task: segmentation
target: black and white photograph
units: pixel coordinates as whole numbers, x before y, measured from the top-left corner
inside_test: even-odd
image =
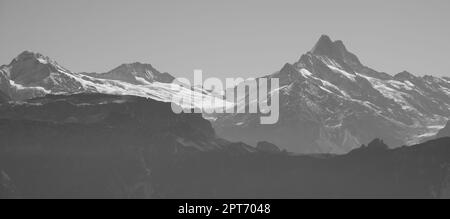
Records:
[[[178,200],[181,205],[173,206],[174,214],[206,216],[221,214],[266,215],[277,212],[271,200],[336,199],[450,199],[450,0],[318,0],[0,0],[0,199],[125,199]],[[194,200],[215,200],[219,205],[196,206]]]

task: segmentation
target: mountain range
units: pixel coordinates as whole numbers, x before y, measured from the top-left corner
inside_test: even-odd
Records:
[[[55,61],[39,53],[25,52],[13,59],[11,63],[0,67],[0,198],[342,198],[369,197],[392,198],[450,198],[450,170],[449,165],[450,123],[445,126],[450,115],[450,79],[445,77],[417,76],[407,72],[392,75],[374,70],[363,65],[356,55],[348,51],[342,41],[333,41],[327,36],[322,36],[312,50],[301,56],[298,62],[287,64],[279,71],[263,77],[280,79],[280,120],[274,125],[259,125],[260,114],[211,114],[173,113],[170,102],[175,95],[194,97],[186,106],[193,107],[211,101],[202,97],[215,98],[204,89],[196,88],[189,89],[171,83],[175,78],[169,74],[160,72],[150,64],[138,63],[124,64],[106,73],[75,73],[63,67]]]
[[[201,100],[200,93],[171,83],[175,78],[167,73],[161,73],[149,64],[138,63],[124,64],[106,73],[79,73],[73,72],[63,67],[53,60],[41,54],[25,51],[12,60],[9,65],[4,65],[0,67],[0,101],[21,101],[52,94],[99,93],[117,95],[130,95],[144,97],[164,102],[171,102],[174,96],[194,96],[193,101],[186,103],[186,107],[195,107],[199,106]]]
[[[176,115],[170,112],[170,104],[139,97],[98,94],[76,94],[72,95],[52,95],[15,104],[0,106],[0,198],[220,198],[446,198],[450,197],[449,138],[443,138],[412,146],[391,149],[381,140],[375,140],[344,155],[294,155],[283,152],[270,143],[262,142],[256,148],[240,143],[231,143],[216,136],[210,123],[197,114],[184,114]]]
[[[259,125],[259,114],[238,114],[204,115],[211,121],[218,136],[236,142],[243,142],[249,145],[256,145],[260,140],[295,153],[323,153],[344,154],[379,137],[392,147],[416,144],[437,134],[445,125],[450,115],[450,79],[446,77],[424,76],[416,76],[406,71],[393,75],[377,71],[365,66],[356,55],[348,51],[343,41],[334,41],[324,34],[316,44],[313,49],[300,57],[299,61],[292,64],[286,63],[281,70],[263,77],[266,78],[278,78],[280,82],[280,119],[275,125]],[[203,94],[207,98],[216,98],[216,103],[224,101],[200,89],[188,89],[172,84],[174,77],[168,73],[163,73],[154,68],[151,64],[137,63],[124,64],[108,72],[102,73],[78,73],[70,71],[48,57],[41,54],[25,51],[12,60],[10,64],[0,66],[0,104],[12,101],[24,101],[52,94],[57,95],[67,95],[83,93],[97,93],[115,95],[128,95],[148,98],[163,102],[171,102],[176,95],[194,97],[187,107],[196,107],[212,101],[202,99]]]
[[[218,134],[228,139],[254,144],[258,141],[267,141],[293,152],[302,153],[346,153],[377,138],[383,138],[388,145],[394,147],[415,144],[435,134],[444,127],[450,115],[450,79],[445,77],[424,76],[420,77],[405,71],[394,75],[377,71],[363,65],[356,55],[348,51],[346,47],[342,41],[332,41],[329,36],[323,35],[315,45],[312,50],[301,56],[298,62],[291,64],[285,64],[281,70],[264,77],[267,78],[278,78],[280,82],[280,120],[274,125],[259,125],[259,114],[233,114],[217,115],[213,123]]]

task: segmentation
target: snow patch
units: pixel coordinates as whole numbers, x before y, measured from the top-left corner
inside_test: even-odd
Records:
[[[151,85],[151,83],[144,79],[145,78],[135,76],[136,81],[137,81],[143,85]]]
[[[450,89],[447,88],[440,85],[439,84],[440,89],[449,96],[450,96]]]
[[[410,86],[406,83],[395,80],[389,80],[388,82],[390,86],[391,86],[397,89],[401,89],[412,90],[414,89],[411,87],[415,85]],[[412,84],[411,82],[408,83]]]
[[[306,69],[304,69],[304,68],[300,70],[300,72],[304,77],[308,77],[313,75],[311,72]]]
[[[341,69],[331,65],[327,65],[328,67],[336,73],[339,73],[343,75],[354,82],[356,82],[356,76]]]
[[[405,81],[406,84],[411,87],[415,87],[415,86],[412,82],[408,81]]]
[[[41,92],[47,94],[51,93],[51,91],[49,91],[42,87],[38,87],[34,86],[26,87],[20,84],[15,83],[14,81],[10,80],[10,84],[12,88],[13,88],[17,91],[33,90]]]

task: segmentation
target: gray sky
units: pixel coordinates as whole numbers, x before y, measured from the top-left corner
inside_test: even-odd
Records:
[[[126,1],[106,0],[0,0],[0,64],[7,64],[24,49],[39,52],[54,59],[72,71],[105,72],[123,63],[139,61],[151,64],[161,71],[166,71],[176,76],[191,76],[194,69],[203,69],[206,76],[235,77],[254,77],[280,70],[284,63],[297,61],[303,53],[311,49],[321,34],[328,34],[332,39],[342,39],[349,49],[358,55],[363,63],[378,70],[393,74],[406,69],[416,74],[450,75],[449,65],[450,39],[450,0],[402,0],[392,1],[332,0],[328,1],[238,0],[130,0]]]

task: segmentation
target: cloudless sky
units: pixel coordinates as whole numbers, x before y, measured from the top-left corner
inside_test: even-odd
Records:
[[[151,64],[161,71],[188,78],[195,69],[202,69],[206,76],[233,77],[256,77],[279,70],[287,62],[292,63],[298,60],[302,54],[310,50],[322,34],[327,34],[333,39],[343,40],[349,50],[358,55],[363,63],[377,70],[394,74],[404,70],[420,75],[428,74],[450,76],[450,0],[329,0],[295,0],[289,1],[277,0],[98,0],[0,0],[0,64],[7,64],[22,51],[29,50],[47,55],[72,71],[105,72],[121,64],[138,61]]]

